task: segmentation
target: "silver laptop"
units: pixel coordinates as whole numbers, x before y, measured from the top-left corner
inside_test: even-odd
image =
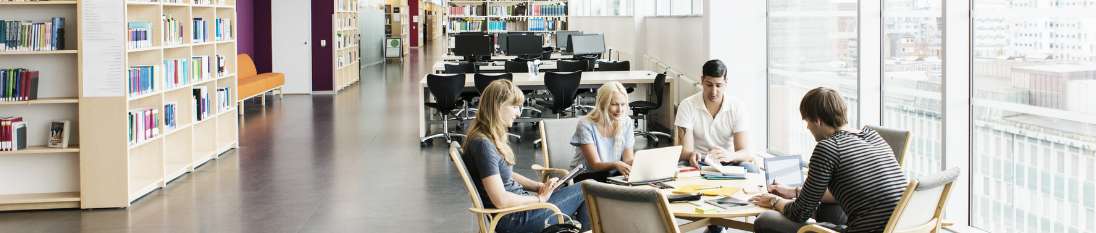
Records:
[[[803,182],[802,157],[797,155],[790,155],[788,156],[777,156],[764,159],[766,184],[771,184],[775,181],[783,185],[786,185],[794,187],[801,186]]]
[[[677,171],[677,162],[681,152],[682,146],[674,146],[661,148],[637,151],[631,168],[631,172],[628,177],[618,176],[608,178],[610,183],[625,185],[642,185],[672,180]]]

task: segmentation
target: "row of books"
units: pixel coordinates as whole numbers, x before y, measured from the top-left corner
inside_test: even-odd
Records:
[[[209,37],[208,33],[207,24],[208,23],[205,19],[200,17],[195,17],[197,18],[193,18],[192,29],[193,27],[192,41],[197,43],[198,42],[205,42],[209,41]]]
[[[335,7],[340,11],[356,11],[358,8],[358,0],[337,0]]]
[[[58,17],[53,17],[49,21],[43,22],[24,21],[14,20],[6,20],[0,19],[0,51],[41,51],[64,50],[64,30],[65,22],[64,18]]]
[[[227,1],[223,0],[193,0],[193,4],[206,5],[215,5],[213,4],[220,5],[225,5]]]
[[[336,58],[337,67],[342,67],[350,64],[356,61],[360,57],[359,55],[360,51],[357,49],[351,49],[346,52],[340,53],[336,55],[337,59]]]
[[[27,133],[26,124],[21,117],[0,117],[0,151],[15,151],[26,148],[26,135]]]
[[[341,32],[336,32],[334,40],[335,44],[336,44],[336,48],[345,48],[356,45],[359,40],[360,34],[355,31],[343,31]]]
[[[192,97],[193,95],[192,103],[195,108],[195,113],[194,118],[195,122],[203,120],[211,116],[210,108],[211,104],[209,97],[208,88],[205,86],[200,86],[192,88]]]
[[[454,19],[450,21],[450,26],[449,31],[454,32],[478,31],[482,31],[483,20],[479,20],[473,19],[474,20],[460,19]]]
[[[0,69],[0,101],[24,101],[37,99],[38,86],[39,82],[39,71],[25,69],[23,68],[18,68],[14,69]]]
[[[556,20],[550,20],[543,18],[532,18],[528,20],[528,31],[552,31],[562,27],[562,21]]]
[[[230,87],[225,87],[216,89],[217,104],[219,111],[222,112],[230,110],[235,104],[234,98],[232,98],[232,92]]]
[[[211,61],[208,56],[193,56],[189,59],[185,58],[173,59],[168,59],[164,60],[164,88],[169,89],[188,85],[192,83],[204,81],[212,79],[210,72],[212,66]]]
[[[164,105],[164,127],[166,131],[175,129],[177,126],[176,113],[177,115],[177,107],[178,105],[174,102],[169,102]]]
[[[128,23],[127,36],[128,48],[135,49],[152,47],[152,27],[149,22],[137,21],[132,21]]]
[[[566,12],[567,8],[564,4],[542,4],[544,5],[538,4],[533,4],[527,15],[534,16],[566,16]]]
[[[172,16],[165,15],[162,16],[162,20],[164,31],[164,43],[167,45],[180,45],[184,43],[184,31],[185,31],[183,22]]]
[[[466,5],[462,6],[455,6],[449,7],[449,15],[454,16],[480,16],[485,15],[485,9],[483,6],[475,5]]]
[[[127,113],[127,121],[128,125],[127,129],[128,143],[131,145],[143,142],[157,137],[160,133],[159,127],[160,125],[159,116],[160,112],[158,109],[150,108],[133,109]]]
[[[132,66],[127,70],[128,92],[131,97],[138,96],[154,92],[156,89],[156,76],[161,73],[158,72],[159,66],[141,65],[139,66]]]
[[[233,37],[232,26],[230,20],[222,18],[216,18],[214,25],[214,37],[216,41],[231,40]]]
[[[225,74],[226,62],[225,57],[219,54],[215,56],[216,60],[216,69],[218,76],[219,77],[223,77]]]
[[[338,17],[334,22],[339,29],[354,29],[358,28],[358,19],[356,15],[352,15],[354,16],[348,16]]]

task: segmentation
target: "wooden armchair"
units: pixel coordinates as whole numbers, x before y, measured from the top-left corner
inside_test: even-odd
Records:
[[[474,184],[462,159],[460,145],[456,142],[452,142],[449,151],[450,158],[461,177],[471,200],[472,206],[469,210],[474,216],[478,225],[478,232],[483,233],[490,233],[494,232],[500,220],[505,216],[514,213],[525,211],[540,209],[547,209],[557,214],[557,222],[564,222],[563,214],[555,205],[548,203],[536,203],[500,209],[489,209],[484,207],[479,194],[478,190]]]
[[[898,205],[887,223],[884,233],[937,233],[943,224],[943,212],[951,186],[959,174],[959,168],[951,168],[941,173],[918,180],[911,180]],[[812,224],[799,228],[798,233],[836,233],[836,232],[816,224]]]
[[[540,144],[543,164],[533,164],[532,169],[540,174],[541,182],[546,181],[552,177],[563,177],[568,175],[570,166],[570,162],[575,154],[575,147],[570,144],[570,140],[573,135],[578,124],[579,118],[563,118],[561,119],[544,119],[538,123],[541,142]]]

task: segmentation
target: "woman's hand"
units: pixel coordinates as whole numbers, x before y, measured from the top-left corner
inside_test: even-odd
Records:
[[[546,182],[541,184],[537,195],[539,202],[547,202],[555,189],[559,185],[558,178],[553,177]]]
[[[628,176],[630,173],[631,166],[626,163],[622,161],[617,161],[613,163],[614,168],[624,176]]]
[[[776,210],[774,205],[777,201],[784,200],[780,197],[772,194],[765,193],[759,194],[753,197],[751,197],[749,201],[753,204],[763,208],[773,209]]]

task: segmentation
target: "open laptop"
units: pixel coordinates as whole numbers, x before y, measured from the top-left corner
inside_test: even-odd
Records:
[[[622,185],[643,185],[673,180],[674,176],[677,171],[677,162],[681,152],[682,146],[674,146],[661,148],[637,151],[631,168],[631,172],[628,177],[618,176],[607,178],[610,183]]]
[[[771,184],[775,181],[778,183],[794,187],[800,186],[804,183],[804,178],[802,166],[802,160],[800,156],[796,155],[789,155],[787,156],[776,156],[764,159],[766,184]]]

